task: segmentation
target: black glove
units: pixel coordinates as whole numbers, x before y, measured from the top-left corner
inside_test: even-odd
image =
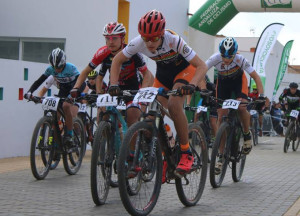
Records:
[[[31,99],[32,95],[32,93],[30,92],[28,92],[24,94],[24,98],[28,100]]]
[[[79,97],[80,94],[79,93],[78,88],[73,88],[70,92],[70,94],[71,98],[75,99],[75,98]]]
[[[194,93],[195,89],[195,85],[191,84],[186,85],[182,86],[179,90],[179,93],[182,95],[189,95]]]
[[[112,96],[119,96],[121,92],[121,90],[119,86],[117,85],[111,85],[108,90],[108,93]]]
[[[265,104],[266,100],[266,98],[264,97],[258,97],[257,101],[258,99],[259,102],[257,103],[261,104]]]

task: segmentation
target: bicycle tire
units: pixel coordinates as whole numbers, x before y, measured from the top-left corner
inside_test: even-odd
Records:
[[[211,142],[211,133],[210,135],[211,131],[209,130],[207,130],[207,128],[203,122],[201,121],[200,121],[195,124],[199,125],[204,133],[205,134],[207,147],[208,163],[210,163],[211,157],[212,148],[212,144],[208,142]],[[210,138],[207,138],[208,137]]]
[[[55,149],[54,151],[53,158],[50,168],[50,170],[52,170],[56,169],[61,159],[61,155],[58,160],[54,160],[55,156],[54,157],[55,153]]]
[[[91,140],[91,147],[93,146],[93,142],[95,135],[98,125],[97,121],[97,117],[92,118],[92,121],[90,122],[89,129],[91,132],[90,136],[91,135],[92,136],[90,140]]]
[[[243,134],[241,128],[239,128],[238,131],[237,138],[238,142],[235,147],[237,147],[236,152],[237,150],[237,157],[236,155],[232,162],[232,178],[234,182],[238,182],[240,181],[244,170],[246,159],[246,155],[244,154],[242,154],[242,149],[244,141]]]
[[[229,131],[230,125],[226,122],[222,122],[217,132],[215,141],[212,152],[210,166],[210,181],[212,188],[216,188],[220,187],[223,181],[225,174],[226,174],[227,166],[229,162],[230,148],[227,146],[229,145],[228,138],[230,132]],[[215,169],[216,161],[218,160],[219,150],[221,139],[224,133],[225,133],[226,137],[225,138],[224,150],[223,159],[223,167],[222,165],[221,173],[217,175],[215,173]],[[218,178],[215,177],[217,176]]]
[[[295,143],[293,142],[296,142],[291,139],[292,131],[294,126],[294,122],[291,121],[288,126],[285,134],[284,147],[283,146],[284,153],[287,153],[291,142]]]
[[[111,172],[111,168],[112,166],[109,161],[110,156],[109,153],[109,149],[112,143],[110,142],[111,138],[111,128],[109,123],[105,121],[101,121],[97,129],[95,134],[95,138],[93,144],[91,162],[91,174],[90,176],[91,192],[93,200],[96,205],[101,205],[105,204],[109,191],[110,178]]]
[[[296,142],[293,142],[293,145],[292,145],[293,151],[297,151],[298,148],[300,143],[300,138],[298,138],[298,142],[297,143]],[[296,143],[296,144],[295,143]]]
[[[252,125],[251,130],[252,134],[253,144],[255,147],[258,143],[258,135],[257,132],[258,134],[257,125],[258,124],[257,119],[253,120],[255,119],[252,119]]]
[[[149,141],[158,141],[158,138],[153,136],[153,129],[152,125],[147,122],[135,122],[128,130],[124,138],[120,151],[118,165],[118,171],[119,189],[120,195],[123,205],[129,214],[134,215],[146,215],[150,213],[155,206],[158,199],[161,187],[162,181],[162,155],[159,143],[157,143],[156,150],[152,149],[155,152],[156,162],[155,176],[153,177],[151,181],[143,181],[141,177],[142,173],[147,171],[146,162],[145,164],[146,158],[151,155],[149,153],[147,157],[147,147],[150,146],[146,140],[144,135],[147,134],[147,136],[153,138]],[[132,144],[132,139],[139,139],[133,141],[133,143],[136,143],[136,149],[141,149],[135,154],[139,158],[133,158],[133,161],[136,161],[140,168],[139,171],[133,170],[136,171],[136,175],[131,177],[130,176],[128,168],[130,166],[131,160],[128,160],[130,151],[130,142]],[[132,189],[128,189],[128,187],[134,187],[131,185],[131,181],[136,181],[138,185],[138,189],[133,193]],[[138,200],[143,198],[145,197],[145,200]],[[152,166],[147,168],[151,170]],[[148,196],[146,198],[145,195],[150,195]],[[140,157],[141,153],[143,157]],[[149,191],[145,190],[149,189]]]
[[[54,142],[49,139],[51,137],[52,123],[52,119],[47,116],[43,116],[37,123],[33,132],[31,143],[30,152],[30,160],[31,170],[34,177],[38,180],[43,180],[47,175],[50,169],[53,156],[53,148],[51,144]],[[47,137],[47,139],[43,138]],[[42,144],[41,146],[41,142],[42,140]],[[53,140],[53,135],[52,138]]]
[[[198,124],[194,123],[190,123],[188,126],[190,142],[192,153],[194,157],[194,163],[192,167],[193,171],[185,176],[186,183],[189,182],[189,184],[184,184],[183,178],[176,178],[175,181],[177,193],[179,198],[183,205],[188,206],[195,206],[202,196],[206,181],[207,175],[207,162],[208,164],[207,147],[206,138],[202,129]],[[195,140],[195,135],[197,137]]]
[[[79,170],[81,166],[83,158],[85,154],[86,148],[86,139],[85,135],[84,126],[81,119],[77,117],[76,116],[73,120],[73,131],[74,137],[73,144],[71,148],[67,147],[65,152],[63,152],[63,162],[65,171],[70,175],[75,175]]]

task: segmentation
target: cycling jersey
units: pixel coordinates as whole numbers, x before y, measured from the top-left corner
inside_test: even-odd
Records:
[[[143,73],[147,70],[147,67],[143,58],[139,53],[135,53],[135,54],[129,57],[130,59],[122,64],[121,73],[120,71],[119,80],[119,85],[128,87],[128,90],[135,90],[139,89],[140,85],[140,82],[139,71]],[[109,47],[105,46],[98,49],[93,58],[89,64],[90,67],[94,69],[100,64],[101,64],[100,70],[99,71],[99,75],[104,77],[108,69],[110,71],[112,60],[114,56],[108,48]]]
[[[189,62],[194,58],[196,54],[186,43],[179,35],[170,30],[166,30],[164,35],[162,38],[162,43],[157,49],[154,53],[150,52],[147,48],[145,43],[142,39],[140,35],[130,41],[129,45],[124,48],[122,52],[128,58],[139,52],[142,53],[150,58],[155,61],[157,65],[156,78],[161,83],[169,88],[173,86],[176,76],[181,72],[190,66]]]
[[[284,89],[283,93],[280,95],[279,100],[281,103],[285,97],[287,100],[288,106],[288,110],[297,109],[299,107],[300,103],[300,90],[297,89],[295,93],[296,94],[292,94],[289,88],[285,89]]]
[[[216,53],[209,58],[206,62],[206,64],[209,70],[213,65],[218,72],[217,85],[216,90],[217,88],[217,97],[222,99],[239,98],[243,98],[247,99],[248,93],[248,82],[244,71],[250,74],[255,70],[243,56],[239,54],[236,54],[232,61],[229,65],[225,65],[223,61],[220,53]]]

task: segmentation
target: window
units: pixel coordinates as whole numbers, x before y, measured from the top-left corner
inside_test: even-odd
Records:
[[[19,41],[17,39],[13,40],[8,39],[0,38],[0,58],[16,60],[20,59],[19,58]]]
[[[4,37],[0,37],[0,58],[18,60],[30,61],[35,62],[44,63],[48,63],[48,56],[52,50],[58,47],[64,50],[65,46],[66,39],[50,38],[24,38]]]
[[[44,63],[48,63],[48,57],[51,51],[56,48],[58,47],[64,50],[64,43],[50,42],[25,42],[24,40],[23,45],[23,47],[22,60],[27,61]]]

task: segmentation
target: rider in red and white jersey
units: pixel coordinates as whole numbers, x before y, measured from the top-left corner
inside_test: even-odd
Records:
[[[158,88],[163,86],[166,90],[181,88],[181,93],[184,95],[188,95],[194,92],[195,87],[200,80],[201,74],[204,75],[207,70],[206,65],[186,43],[179,35],[170,30],[165,30],[165,18],[162,13],[156,10],[152,10],[145,14],[139,21],[138,28],[140,35],[133,39],[113,60],[111,70],[111,75],[110,79],[111,85],[108,92],[112,95],[117,95],[120,89],[118,85],[118,79],[122,63],[127,61],[132,56],[139,52],[147,56],[156,62],[157,66],[156,75],[153,86]],[[180,161],[176,169],[179,172],[186,172],[190,170],[194,159],[191,153],[188,138],[188,125],[186,117],[183,111],[183,106],[186,96],[182,97],[170,96],[169,99],[164,97],[158,96],[158,100],[166,107],[167,107],[174,122],[175,127],[180,140],[180,147],[182,152]],[[165,164],[164,166],[163,173],[165,169]]]

